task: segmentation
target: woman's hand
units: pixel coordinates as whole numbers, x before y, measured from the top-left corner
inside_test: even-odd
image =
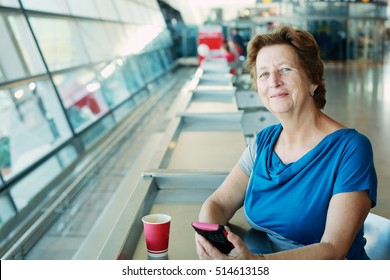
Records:
[[[199,258],[203,260],[242,260],[259,259],[259,256],[251,253],[240,237],[235,234],[231,232],[229,228],[224,226],[228,233],[226,238],[234,245],[234,249],[227,255],[222,253],[215,247],[205,238],[197,233],[195,238],[196,248]]]

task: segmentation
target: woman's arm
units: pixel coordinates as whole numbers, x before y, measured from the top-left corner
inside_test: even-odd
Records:
[[[221,185],[202,205],[199,215],[199,221],[204,222],[216,223],[224,225],[230,220],[238,209],[242,207],[249,178],[249,176],[244,172],[239,163],[237,163]]]
[[[239,163],[237,163],[233,168],[222,184],[219,187],[202,205],[199,215],[199,221],[226,225],[228,221],[232,218],[235,213],[243,204],[245,194],[249,179],[249,176],[244,172]],[[227,256],[223,254],[202,236],[197,233],[195,237],[196,248],[200,259],[221,259]]]
[[[371,208],[371,201],[366,191],[360,191],[358,192],[341,193],[333,196],[330,202],[325,231],[320,242],[318,243],[294,249],[264,255],[264,259],[275,260],[290,260],[294,259],[298,260],[331,259],[345,259],[346,256],[356,236]],[[198,254],[204,259],[261,259],[259,255],[254,254],[250,252],[242,240],[235,234],[229,231],[228,236],[229,241],[232,242],[235,247],[229,255],[224,255],[212,247],[205,239],[200,236],[197,237]]]
[[[265,259],[307,259],[311,260],[316,259],[345,259],[346,256],[355,238],[357,233],[363,224],[371,208],[371,201],[366,191],[340,193],[333,196],[330,202],[328,210],[325,230],[320,243],[310,245],[291,250],[265,255]]]

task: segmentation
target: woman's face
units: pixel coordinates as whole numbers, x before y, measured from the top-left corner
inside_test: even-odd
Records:
[[[315,90],[317,86],[312,84],[309,80],[303,69],[299,63],[298,57],[295,51],[291,46],[285,45],[274,45],[263,47],[258,53],[256,61],[257,86],[258,92],[263,103],[273,114],[298,113],[309,107],[308,104],[315,105],[309,93]]]

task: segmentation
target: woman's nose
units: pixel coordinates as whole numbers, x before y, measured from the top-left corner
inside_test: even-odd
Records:
[[[274,72],[270,74],[269,85],[270,88],[275,88],[279,87],[282,83],[281,79],[280,74],[279,72]]]

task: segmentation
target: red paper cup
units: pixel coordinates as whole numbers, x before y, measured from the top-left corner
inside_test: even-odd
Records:
[[[168,252],[169,237],[171,217],[167,215],[163,214],[151,214],[143,217],[142,219],[148,254],[151,257],[162,257],[167,256]]]

